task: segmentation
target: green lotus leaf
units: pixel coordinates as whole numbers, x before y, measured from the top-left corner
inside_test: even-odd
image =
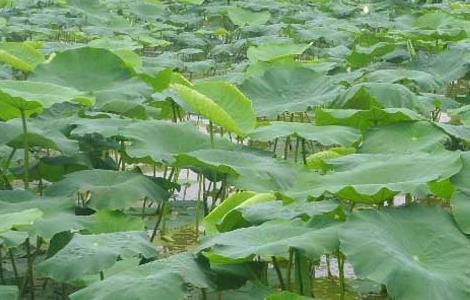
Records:
[[[72,211],[75,203],[69,199],[61,197],[40,197],[33,194],[33,193],[22,190],[0,190],[0,213],[6,213],[19,212],[33,208],[38,209],[42,212],[44,217]]]
[[[259,127],[252,132],[249,137],[255,140],[266,142],[275,140],[276,138],[289,136],[293,135],[304,139],[314,141],[324,146],[338,145],[348,147],[358,142],[361,137],[359,130],[349,127],[332,125],[326,126],[318,126],[308,123],[286,122],[272,122],[268,125]]]
[[[0,234],[0,247],[4,246],[3,247],[8,249],[15,248],[24,243],[25,241],[29,236],[27,232],[13,230],[9,230],[4,232]]]
[[[155,162],[162,162],[173,163],[175,159],[174,156],[197,150],[211,148],[210,139],[208,135],[203,133],[192,123],[176,123],[165,121],[146,121],[129,125],[122,130],[121,134],[130,140],[130,144],[126,148],[126,152],[130,157],[142,159],[148,157]],[[228,141],[220,139],[215,139],[215,145],[219,148],[232,148]]]
[[[60,212],[50,216],[46,216],[34,222],[33,226],[29,227],[28,231],[32,236],[36,235],[46,240],[50,240],[58,233],[67,231],[67,232],[86,229],[91,229],[94,227],[95,223],[94,217],[86,216],[77,216],[69,212]],[[36,199],[36,201],[42,201],[42,199]]]
[[[312,154],[306,158],[306,163],[307,168],[312,169],[319,170],[325,172],[331,169],[333,167],[326,161],[346,155],[352,154],[357,152],[356,148],[349,148],[335,147],[327,150],[320,151]]]
[[[17,286],[2,285],[1,287],[0,285],[0,298],[2,299],[15,300],[19,299],[19,290]]]
[[[296,44],[284,42],[273,42],[271,43],[265,43],[257,47],[250,47],[247,52],[247,56],[250,62],[254,63],[259,61],[268,62],[288,58],[292,58],[296,56],[300,55],[308,49],[312,44]]]
[[[41,63],[45,60],[43,54],[29,44],[24,42],[23,43],[17,42],[4,42],[0,44],[0,61],[9,65],[16,69],[27,72],[32,72],[36,65]]]
[[[363,131],[371,127],[395,123],[397,122],[406,121],[423,120],[424,117],[409,109],[405,108],[391,108],[381,109],[374,107],[369,110],[343,109],[317,109],[315,112],[315,121],[317,125],[338,125],[351,126],[363,130]]]
[[[444,132],[429,122],[422,121],[416,122],[401,122],[369,129],[364,136],[364,140],[358,152],[367,153],[409,153],[422,151],[431,153],[445,150],[444,144],[449,138]]]
[[[319,259],[322,255],[333,252],[339,245],[337,237],[337,224],[319,228],[310,227],[299,221],[286,223],[265,223],[259,226],[239,229],[232,231],[223,233],[203,239],[197,250],[201,251],[210,249],[212,255],[214,255],[214,262],[223,261],[223,258],[228,258],[234,260],[250,260],[256,256],[260,256],[263,259],[270,260],[272,256],[288,257],[289,248],[298,250],[307,257],[313,260]]]
[[[433,75],[424,71],[404,69],[380,69],[382,70],[377,70],[370,73],[365,76],[368,82],[389,83],[403,84],[412,87],[416,87],[420,90],[426,92],[432,92],[438,90],[440,86],[439,82],[435,79]]]
[[[384,55],[394,50],[396,44],[383,42],[380,42],[372,46],[366,47],[356,46],[349,57],[347,59],[351,66],[355,68],[363,67],[369,64],[375,59]]]
[[[73,280],[85,275],[96,274],[110,267],[115,264],[118,258],[124,259],[142,255],[147,258],[154,257],[157,253],[155,246],[148,241],[147,233],[134,231],[135,232],[122,232],[87,235],[75,234],[69,243],[52,257],[38,264],[37,268],[39,272],[57,281],[62,282]]]
[[[441,123],[436,123],[436,126],[443,130],[445,133],[457,139],[464,140],[462,141],[470,142],[470,126],[466,125],[456,125]]]
[[[253,25],[262,25],[269,21],[271,14],[267,11],[255,12],[238,7],[231,7],[227,10],[227,14],[232,23],[238,26]]]
[[[131,78],[132,72],[120,58],[109,50],[100,48],[83,47],[65,51],[58,54],[49,62],[44,64],[38,65],[32,77],[32,80],[52,83],[63,86],[72,87],[81,91],[92,91],[103,90],[112,86],[117,82],[124,81]]]
[[[264,298],[264,300],[311,300],[316,298],[314,298],[300,295],[292,292],[284,291],[283,292],[279,292],[272,294],[269,295]]]
[[[459,153],[443,151],[436,153],[384,154],[353,154],[327,161],[332,165],[335,172],[322,175],[310,172],[301,173],[293,187],[285,192],[288,196],[301,199],[309,196],[318,197],[327,192],[333,193],[341,198],[356,202],[367,203],[380,203],[391,198],[398,193],[407,193],[419,195],[431,194],[427,183],[446,179],[458,173],[463,168]]]
[[[41,126],[42,124],[36,120],[27,120],[28,130],[28,143],[30,147],[38,147],[44,149],[52,149],[57,150],[63,153],[72,153],[78,151],[78,143],[69,139],[60,131],[53,127]],[[0,145],[5,144],[16,149],[23,149],[24,145],[23,137],[24,137],[21,120],[17,119],[14,119],[6,122],[0,122]]]
[[[206,168],[211,168],[219,172],[229,175],[228,182],[241,189],[263,193],[283,190],[291,186],[297,178],[297,168],[294,166],[284,161],[273,159],[271,153],[260,152],[249,150],[204,149],[191,152],[187,154],[178,156],[176,165],[180,166]]]
[[[255,203],[248,205],[242,205],[234,209],[227,213],[223,220],[217,224],[217,227],[220,232],[224,232],[231,231],[240,227],[246,227],[252,225],[259,225],[265,222],[276,220],[292,220],[297,218],[306,219],[311,219],[319,215],[328,214],[337,219],[341,219],[342,216],[339,210],[340,205],[338,201],[332,200],[307,202],[303,200],[295,201],[291,203],[285,204],[281,201],[271,201],[273,200]]]
[[[154,201],[158,202],[167,200],[169,196],[168,192],[150,179],[140,174],[128,172],[120,172],[116,171],[95,169],[96,170],[86,170],[76,172],[66,175],[64,179],[50,186],[46,191],[46,195],[51,196],[64,196],[76,198],[78,193],[83,194],[89,193],[89,197],[86,201],[86,206],[96,209],[121,209],[126,208],[137,201],[146,198],[150,201]]]
[[[465,266],[465,262],[470,259],[470,242],[455,226],[451,216],[442,208],[429,208],[416,205],[409,207],[363,211],[352,215],[350,219],[339,232],[341,248],[353,266],[356,274],[362,278],[367,278],[386,285],[388,294],[395,299],[464,299],[470,297],[470,276]]]
[[[460,79],[470,72],[470,53],[463,49],[450,49],[430,57],[420,57],[411,63],[410,67],[432,74],[437,81],[443,86],[451,82],[451,81]]]
[[[241,192],[232,195],[226,199],[206,216],[204,219],[204,226],[207,234],[214,234],[218,232],[217,225],[222,222],[226,215],[232,211],[238,208],[247,206],[262,202],[275,200],[276,198],[274,195],[266,193],[259,194],[251,192]]]
[[[417,110],[417,96],[404,86],[399,84],[377,83],[361,83],[353,86],[337,98],[333,104],[336,107],[350,109],[361,109],[365,110],[370,109],[373,107],[388,108],[407,108],[413,110]]]
[[[173,84],[172,86],[191,107],[198,113],[224,128],[241,136],[245,136],[255,128],[256,122],[256,117],[252,106],[252,102],[234,86],[228,83],[220,81],[208,81],[197,84],[192,88],[179,84]]]
[[[68,101],[73,101],[85,103],[89,105],[92,104],[91,99],[82,97],[83,93],[71,88],[49,83],[26,81],[20,81],[4,80],[0,82],[0,119],[7,120],[21,116],[21,111],[24,111],[25,115],[28,116],[32,114],[41,112],[43,108],[49,107],[56,103],[60,103]]]
[[[133,123],[133,121],[129,119],[113,118],[108,118],[86,119],[82,118],[77,120],[73,122],[74,128],[71,132],[72,135],[81,136],[88,134],[99,134],[106,138],[115,137],[121,136],[123,129],[129,125]]]
[[[71,300],[83,300],[92,298],[98,300],[120,300],[135,299],[148,300],[155,299],[156,295],[162,299],[170,299],[181,300],[186,299],[187,288],[187,284],[200,288],[214,288],[213,278],[206,262],[194,258],[191,253],[182,253],[160,260],[141,265],[116,274],[106,278],[102,281],[97,282],[71,295]]]
[[[263,75],[253,76],[245,80],[241,86],[241,90],[252,99],[257,115],[262,116],[275,117],[285,112],[303,112],[312,107],[322,106],[331,102],[337,97],[341,90],[328,76],[316,72],[307,68],[286,68],[277,67],[266,70]]]
[[[105,233],[116,232],[137,231],[141,231],[145,229],[145,224],[142,218],[134,216],[130,216],[120,211],[116,210],[100,210],[95,214],[96,222],[95,227],[91,231],[94,233]]]
[[[40,209],[32,208],[17,212],[13,212],[5,214],[0,214],[0,233],[2,233],[18,226],[29,225],[33,224],[34,221],[42,217],[43,213]]]

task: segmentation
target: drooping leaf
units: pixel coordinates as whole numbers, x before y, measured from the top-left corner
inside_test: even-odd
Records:
[[[466,269],[466,263],[470,258],[470,244],[468,239],[456,228],[450,215],[444,210],[440,208],[429,208],[415,205],[411,207],[393,208],[382,210],[372,210],[355,213],[339,232],[341,248],[353,266],[357,275],[386,285],[387,291],[391,297],[398,299],[462,299],[470,297],[470,275]]]
[[[116,171],[95,169],[96,170],[86,170],[76,172],[66,175],[62,181],[56,183],[48,188],[46,194],[50,196],[68,196],[76,199],[78,193],[85,194],[89,193],[89,199],[86,199],[86,206],[96,209],[121,209],[125,208],[139,200],[146,198],[150,201],[154,201],[158,202],[167,200],[170,193],[151,180],[143,175],[129,172],[120,172]]]
[[[88,274],[96,274],[110,267],[115,264],[118,257],[123,259],[134,257],[141,255],[148,258],[155,256],[157,252],[154,246],[150,243],[147,235],[143,232],[117,232],[92,235],[87,235],[75,234],[71,241],[65,247],[52,257],[38,264],[37,268],[39,272],[60,282],[64,282],[75,279]]]
[[[267,11],[255,12],[238,7],[230,7],[227,11],[228,16],[233,23],[238,26],[251,25],[263,25],[271,18],[271,14]]]
[[[0,233],[2,233],[18,226],[29,225],[33,224],[34,221],[42,217],[43,213],[41,210],[34,208],[30,208],[22,211],[3,214],[0,215]]]
[[[277,67],[267,70],[264,74],[257,76],[253,76],[245,80],[241,86],[241,90],[251,98],[257,115],[262,116],[274,117],[285,112],[303,112],[310,108],[327,104],[331,102],[337,97],[341,90],[328,76],[319,73],[307,68],[288,68]]]
[[[16,69],[27,72],[31,72],[36,66],[44,61],[44,57],[42,53],[30,45],[24,42],[2,42],[0,45],[0,61],[9,65]]]
[[[359,141],[360,137],[360,132],[353,128],[333,125],[327,126],[316,126],[309,123],[287,122],[282,122],[278,121],[276,122],[272,122],[268,125],[259,127],[250,134],[250,138],[260,141],[266,142],[275,140],[275,138],[291,136],[291,135],[308,140],[314,141],[326,146],[337,145],[348,147]]]
[[[187,290],[186,283],[199,288],[213,288],[214,285],[211,272],[208,270],[208,266],[205,262],[195,258],[189,253],[182,253],[168,258],[144,264],[116,274],[102,281],[97,282],[71,295],[71,300],[83,300],[92,298],[98,300],[120,300],[135,299],[148,300],[155,299],[156,295],[162,299],[170,299],[181,300],[185,299]]]

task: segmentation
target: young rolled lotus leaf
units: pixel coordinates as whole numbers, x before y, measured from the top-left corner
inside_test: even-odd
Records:
[[[259,61],[266,62],[271,62],[277,60],[289,58],[293,58],[304,53],[309,47],[310,49],[311,44],[296,44],[284,42],[274,42],[270,43],[265,43],[257,47],[250,47],[247,52],[247,56],[251,63],[254,63]]]
[[[50,186],[46,191],[46,195],[51,196],[56,196],[71,197],[75,198],[79,195],[84,198],[81,205],[95,209],[123,209],[128,207],[137,201],[146,198],[150,201],[160,202],[168,199],[170,195],[167,190],[161,187],[150,179],[140,174],[128,172],[123,172],[95,169],[76,172],[66,175],[64,179]]]
[[[292,186],[298,175],[298,170],[295,166],[284,161],[273,159],[271,153],[248,150],[203,149],[191,152],[187,154],[178,156],[176,165],[183,167],[209,167],[221,173],[229,175],[228,182],[241,189],[263,193],[267,193],[284,190]]]
[[[419,121],[417,122],[401,122],[369,129],[364,136],[364,141],[360,147],[358,152],[365,153],[400,153],[425,152],[431,153],[445,151],[444,142],[449,140],[449,136],[433,124],[426,121]]]
[[[322,255],[330,253],[337,249],[339,245],[337,234],[338,224],[334,224],[320,228],[315,228],[311,227],[298,220],[293,222],[269,223],[265,223],[259,226],[239,229],[232,231],[223,233],[203,239],[201,243],[198,247],[198,251],[206,251],[210,250],[211,258],[211,262],[215,263],[222,262],[226,259],[249,261],[258,256],[263,259],[270,260],[272,256],[288,257],[289,249],[295,249],[300,251],[304,255],[313,260],[319,259]]]
[[[0,45],[0,62],[6,63],[14,68],[25,72],[29,72],[33,71],[36,66],[41,63],[45,60],[44,55],[39,51],[26,42],[2,42]]]
[[[326,161],[346,155],[352,154],[357,152],[356,148],[351,148],[335,147],[329,149],[313,153],[306,158],[306,167],[310,169],[318,170],[324,172],[324,173],[331,169],[332,169],[332,165],[331,165]]]
[[[0,288],[0,299],[9,299],[14,300],[19,299],[19,290],[17,286],[11,285],[1,285]]]
[[[148,235],[144,232],[134,231],[132,232],[122,232],[87,235],[75,234],[69,243],[52,257],[42,262],[37,265],[37,270],[43,274],[57,281],[62,282],[73,280],[85,275],[96,274],[114,265],[118,258],[125,259],[140,256],[151,258],[157,255],[156,247],[148,241]]]
[[[388,108],[382,109],[374,107],[369,110],[343,109],[322,109],[320,108],[315,111],[315,123],[318,125],[339,125],[355,127],[363,131],[371,127],[389,124],[404,121],[424,120],[424,117],[412,110],[405,108]]]
[[[359,141],[361,137],[360,131],[350,127],[332,125],[322,126],[316,126],[310,123],[287,122],[275,121],[265,126],[261,126],[255,129],[249,136],[251,138],[258,141],[269,142],[281,137],[293,136],[316,142],[322,145],[327,146],[337,145],[347,147],[351,146]]]
[[[301,67],[291,68],[275,67],[269,69],[260,75],[253,76],[245,80],[240,88],[246,95],[252,99],[255,109],[258,116],[267,116],[273,118],[286,112],[303,112],[310,108],[325,105],[333,101],[341,93],[341,88],[336,84],[327,76],[307,68]]]
[[[470,297],[470,276],[465,265],[470,259],[470,241],[455,227],[452,217],[444,209],[436,207],[426,207],[415,205],[401,208],[389,208],[382,210],[371,210],[354,213],[349,220],[339,232],[341,248],[354,268],[355,273],[362,278],[366,278],[386,285],[388,294],[395,299],[465,299]]]
[[[333,166],[334,172],[322,176],[308,171],[300,174],[295,184],[290,190],[286,191],[286,195],[297,199],[301,199],[309,196],[318,197],[328,191],[337,195],[338,197],[356,202],[374,204],[389,200],[398,193],[409,193],[423,196],[431,193],[428,183],[449,178],[461,171],[462,163],[459,153],[446,151],[431,154],[422,152],[406,154],[353,154],[327,161]]]
[[[223,201],[223,203],[218,206],[207,215],[204,219],[204,226],[207,234],[214,234],[218,232],[217,227],[218,224],[222,223],[224,218],[232,211],[238,208],[247,206],[268,201],[272,201],[276,199],[274,195],[266,193],[257,194],[253,192],[241,192],[232,195]]]
[[[71,300],[83,300],[92,298],[98,300],[126,300],[130,299],[153,300],[157,294],[159,299],[170,299],[181,300],[186,299],[187,289],[188,284],[198,288],[209,289],[214,289],[215,287],[213,276],[206,261],[195,257],[190,253],[182,253],[135,267],[106,278],[87,287],[71,295]]]
[[[238,26],[253,25],[262,25],[269,21],[271,15],[268,11],[264,11],[256,12],[238,7],[233,7],[227,8],[227,14],[232,23]]]
[[[196,84],[192,88],[179,84],[175,84],[171,85],[192,108],[198,113],[207,118],[211,121],[227,130],[243,137],[252,131],[256,125],[256,117],[251,100],[246,97],[238,88],[228,83],[221,81],[207,81]]]
[[[361,83],[353,86],[341,95],[334,101],[333,106],[339,108],[368,110],[373,107],[388,108],[407,108],[413,110],[419,110],[417,103],[417,96],[403,85],[383,83]]]
[[[121,135],[129,139],[130,143],[126,148],[126,152],[131,158],[142,159],[149,158],[153,162],[159,162],[174,163],[176,155],[187,153],[198,150],[211,148],[211,144],[209,136],[203,133],[192,123],[176,123],[165,121],[152,121],[140,122],[126,126],[121,131]],[[214,141],[217,148],[228,149],[234,148],[232,144],[225,140],[216,138]]]
[[[31,225],[36,220],[43,216],[43,212],[41,210],[34,208],[27,209],[17,212],[13,212],[4,214],[0,214],[0,234],[18,226]]]

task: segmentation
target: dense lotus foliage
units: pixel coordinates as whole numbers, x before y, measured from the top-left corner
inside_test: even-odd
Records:
[[[144,300],[213,299],[283,299],[362,299],[470,300],[470,5],[463,1],[349,0],[0,0],[0,299]]]

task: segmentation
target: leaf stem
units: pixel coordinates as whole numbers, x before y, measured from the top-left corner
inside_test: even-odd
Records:
[[[25,190],[29,189],[29,146],[28,133],[28,129],[26,119],[25,111],[22,109],[20,111],[22,123],[23,135],[24,160],[24,175],[23,173],[24,188]]]
[[[272,256],[272,259],[273,265],[279,280],[280,286],[282,290],[286,290],[286,288],[282,274],[278,264],[275,256]]]

